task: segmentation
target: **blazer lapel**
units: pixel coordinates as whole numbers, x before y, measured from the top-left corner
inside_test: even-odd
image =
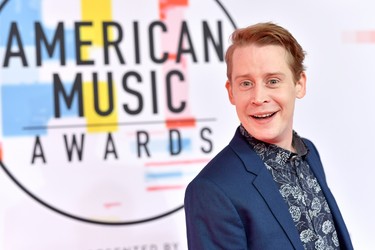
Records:
[[[271,175],[262,161],[256,153],[251,148],[247,142],[242,136],[238,129],[236,134],[230,144],[231,147],[242,160],[247,170],[248,171],[256,176],[253,182],[253,184],[268,205],[270,210],[286,234],[295,249],[303,249],[303,246],[299,237],[299,234],[289,213],[288,208],[284,200],[283,200]]]
[[[277,188],[271,175],[268,171],[264,165],[264,169],[259,172],[253,183],[268,205],[271,211],[283,229],[285,233],[291,242],[295,249],[303,249],[303,247],[297,230],[292,219],[287,206],[285,202],[282,198]]]

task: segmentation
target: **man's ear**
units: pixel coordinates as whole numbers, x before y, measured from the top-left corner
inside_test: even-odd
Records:
[[[296,98],[300,99],[304,97],[306,93],[306,84],[307,80],[305,72],[302,72],[299,79],[296,84]]]
[[[231,104],[235,105],[235,103],[233,95],[232,85],[229,81],[228,79],[226,82],[225,88],[226,87],[228,93],[228,97],[231,103]]]

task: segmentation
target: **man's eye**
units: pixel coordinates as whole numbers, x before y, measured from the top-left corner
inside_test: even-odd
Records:
[[[250,81],[244,81],[239,84],[243,87],[248,87],[252,86],[252,82]]]
[[[278,79],[271,79],[270,81],[269,79],[269,84],[274,85],[280,82],[279,81]]]

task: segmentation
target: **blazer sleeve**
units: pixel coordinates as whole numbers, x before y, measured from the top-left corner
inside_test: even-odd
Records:
[[[218,186],[209,180],[201,178],[197,178],[187,186],[185,197],[185,209],[187,233],[188,248],[196,250],[205,249],[247,249],[247,242],[243,224],[235,208],[230,200]]]

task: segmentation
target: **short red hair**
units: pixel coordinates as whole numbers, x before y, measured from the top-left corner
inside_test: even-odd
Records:
[[[231,35],[231,39],[232,43],[227,50],[225,57],[225,59],[227,66],[227,76],[229,81],[231,80],[232,68],[233,63],[232,58],[234,51],[237,47],[253,44],[261,46],[270,45],[277,45],[283,47],[287,52],[289,56],[289,66],[293,74],[295,82],[299,80],[301,74],[305,69],[303,62],[305,57],[305,53],[301,46],[288,30],[271,22],[265,23],[260,23],[240,29],[235,30]]]

